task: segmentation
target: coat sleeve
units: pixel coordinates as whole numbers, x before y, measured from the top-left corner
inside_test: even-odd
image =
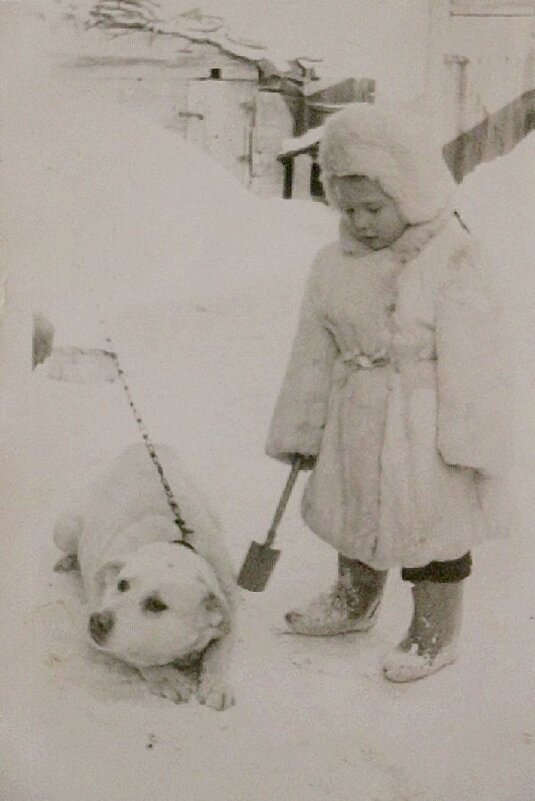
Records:
[[[456,255],[450,264],[448,278],[439,295],[437,308],[436,333],[438,386],[438,449],[447,464],[473,468],[490,478],[502,475],[510,465],[512,456],[511,413],[509,394],[510,381],[508,376],[503,319],[499,304],[493,295],[477,251],[466,249]]]
[[[325,321],[319,307],[322,291],[322,258],[320,253],[313,266],[306,287],[300,311],[298,327],[279,397],[275,407],[266,445],[266,455],[289,463],[291,454],[318,455],[326,421],[332,370],[338,349],[333,336],[326,326]]]

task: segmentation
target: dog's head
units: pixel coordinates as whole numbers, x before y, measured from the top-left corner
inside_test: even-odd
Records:
[[[99,650],[117,657],[137,667],[145,667],[168,664],[202,652],[210,642],[225,635],[229,624],[229,609],[214,572],[205,560],[194,551],[180,543],[158,542],[143,546],[123,561],[110,561],[102,567],[96,577],[99,599],[89,615],[89,636]]]

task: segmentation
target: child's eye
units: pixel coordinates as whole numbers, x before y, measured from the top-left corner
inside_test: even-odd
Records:
[[[354,208],[346,208],[344,212],[350,216],[354,214],[355,210]]]
[[[117,587],[118,591],[123,592],[129,590],[130,586],[129,582],[123,579],[118,582]]]
[[[164,611],[168,609],[167,605],[157,597],[148,597],[143,603],[143,609],[147,611],[156,613]]]
[[[374,214],[379,212],[380,211],[380,207],[372,206],[367,207],[367,209],[369,212],[374,213]]]

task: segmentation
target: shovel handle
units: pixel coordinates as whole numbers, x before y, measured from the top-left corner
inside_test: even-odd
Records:
[[[293,462],[291,470],[279,502],[271,525],[266,538],[265,544],[268,548],[273,544],[278,526],[281,520],[288,503],[292,491],[298,476],[300,470],[302,466],[302,456],[296,456]]]

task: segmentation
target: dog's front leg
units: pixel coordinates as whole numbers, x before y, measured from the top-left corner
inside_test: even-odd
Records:
[[[218,711],[222,711],[229,708],[235,704],[235,696],[234,691],[228,680],[228,668],[233,645],[233,633],[228,633],[222,638],[211,643],[204,655],[201,671],[199,687],[197,695],[200,702]]]
[[[142,668],[138,668],[142,676],[147,682],[151,691],[155,694],[168,699],[176,703],[186,702],[194,692],[196,688],[196,683],[193,678],[176,667],[169,665],[155,666]]]

